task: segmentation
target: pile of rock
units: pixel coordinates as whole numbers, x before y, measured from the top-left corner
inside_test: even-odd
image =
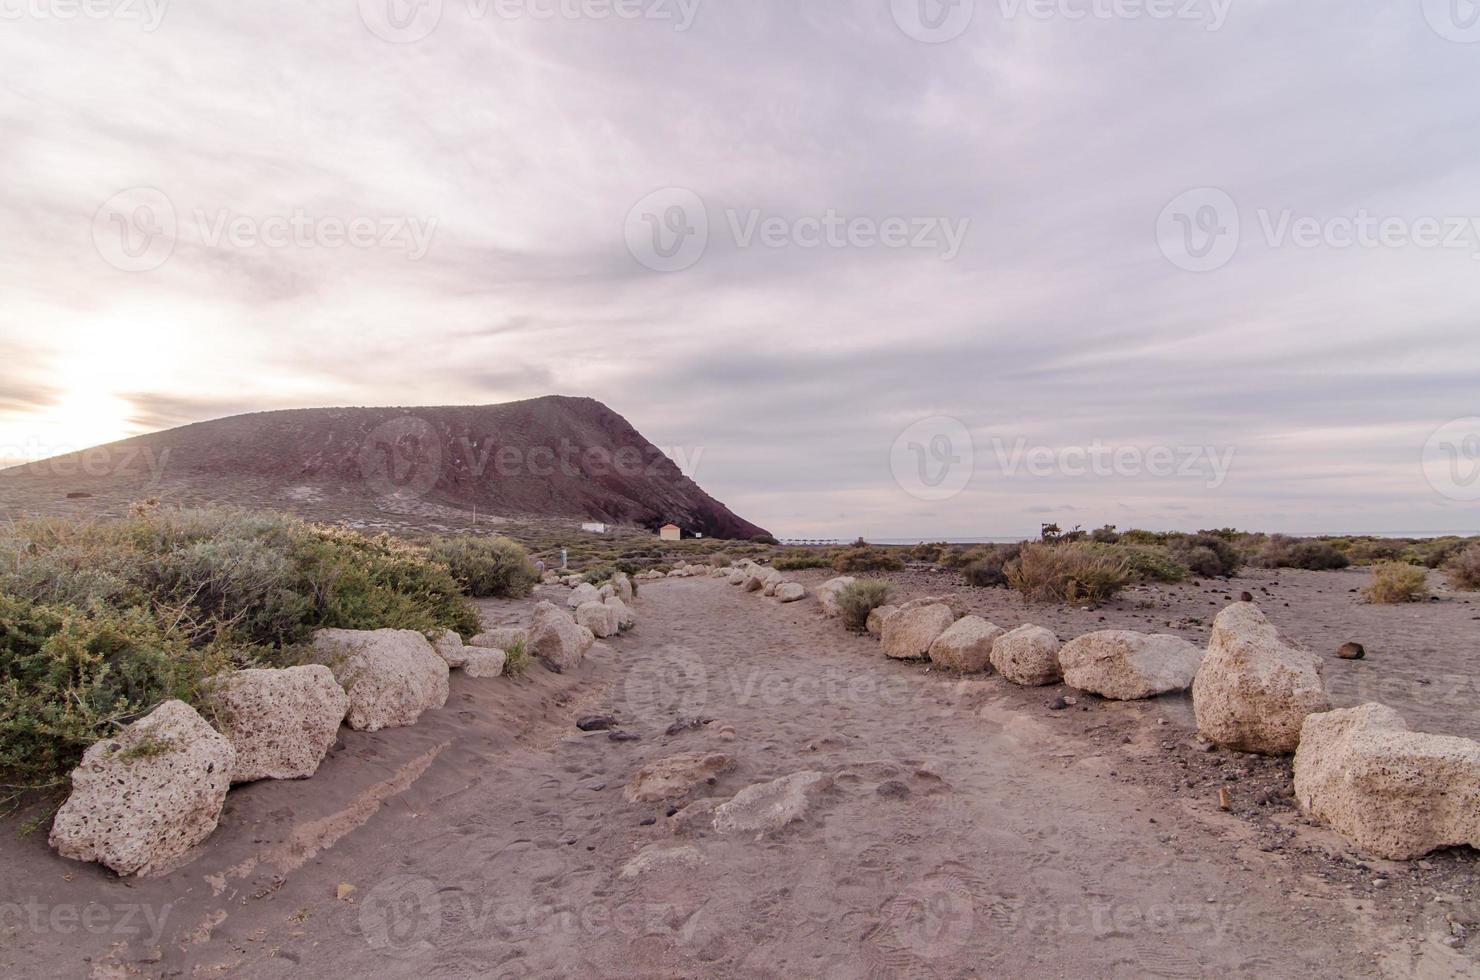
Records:
[[[808,591],[802,584],[788,581],[779,570],[762,566],[749,559],[744,559],[725,569],[720,569],[717,577],[723,577],[732,585],[740,586],[747,593],[754,592],[782,603],[796,602],[806,597]]]
[[[446,631],[431,642],[419,632],[387,629],[371,631],[321,630],[312,639],[316,664],[280,669],[242,670],[217,677],[204,690],[215,728],[192,706],[170,700],[113,736],[90,747],[72,774],[72,792],[54,820],[49,842],[65,857],[102,862],[121,875],[166,871],[215,831],[231,785],[265,779],[294,779],[312,777],[336,740],[341,724],[366,732],[415,724],[426,710],[443,706],[449,697],[449,670],[462,668],[469,677],[499,677],[505,670],[508,650],[522,644],[554,671],[578,666],[598,633],[576,620],[596,623],[604,636],[632,626],[631,583],[621,576],[604,586],[610,593],[577,608],[575,616],[548,601],[537,604],[529,629],[502,627],[477,635],[466,645],[456,632]]]

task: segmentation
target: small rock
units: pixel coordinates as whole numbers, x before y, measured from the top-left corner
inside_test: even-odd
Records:
[[[585,732],[608,731],[615,729],[618,723],[616,719],[609,715],[585,716],[577,720],[576,727],[580,730]]]
[[[1337,652],[1338,658],[1345,660],[1364,660],[1366,656],[1366,651],[1362,644],[1354,642],[1349,642],[1340,647]]]
[[[639,740],[641,736],[621,730],[611,730],[608,735],[608,739],[613,742],[630,742]]]

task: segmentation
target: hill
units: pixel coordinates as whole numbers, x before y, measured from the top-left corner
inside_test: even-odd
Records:
[[[471,512],[489,518],[565,518],[633,524],[654,529],[669,521],[708,537],[746,539],[767,533],[712,498],[621,416],[594,399],[553,396],[499,405],[468,407],[304,409],[255,413],[193,424],[0,471],[0,512],[12,516],[93,510],[106,513],[143,496],[181,504],[220,502],[297,511],[319,519],[342,519],[372,510],[457,517]]]

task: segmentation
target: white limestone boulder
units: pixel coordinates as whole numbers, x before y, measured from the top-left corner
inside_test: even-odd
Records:
[[[445,705],[449,692],[449,666],[420,632],[405,630],[356,631],[335,629],[318,631],[312,645],[321,662],[326,662],[349,697],[348,723],[354,730],[371,731],[413,725],[424,711]]]
[[[930,661],[941,668],[966,673],[977,673],[991,671],[991,654],[995,641],[1006,633],[1004,629],[981,617],[972,615],[964,617],[955,621],[931,643],[928,652]]]
[[[180,701],[167,701],[114,736],[91,745],[71,777],[72,791],[54,818],[48,842],[65,858],[102,863],[120,875],[161,873],[170,870],[216,829],[227,793],[236,754],[229,741],[215,730],[190,706]]]
[[[1228,607],[1216,617],[1207,652],[1192,685],[1193,705],[1199,732],[1207,741],[1236,750],[1271,755],[1292,754],[1297,748],[1305,717],[1331,708],[1318,657],[1284,637],[1253,603],[1241,602]]]
[[[215,725],[231,744],[235,754],[230,779],[233,784],[266,779],[297,779],[312,776],[333,744],[349,708],[349,698],[328,667],[316,664],[279,669],[251,669],[220,676],[210,687],[209,698]]]
[[[1034,625],[1023,625],[997,638],[992,648],[991,661],[994,667],[1006,680],[1022,686],[1042,686],[1056,683],[1063,678],[1058,654],[1062,645],[1053,631]]]
[[[1301,810],[1332,827],[1368,855],[1389,860],[1411,860],[1441,848],[1466,845],[1480,849],[1480,743],[1463,738],[1411,732],[1399,713],[1384,705],[1371,703],[1355,708],[1308,715],[1304,720],[1294,763],[1294,791]]]
[[[1137,700],[1185,690],[1190,686],[1204,655],[1203,649],[1179,637],[1165,634],[1146,634],[1125,630],[1104,630],[1083,635],[1066,643],[1058,653],[1065,682],[1075,688],[1116,700]]]

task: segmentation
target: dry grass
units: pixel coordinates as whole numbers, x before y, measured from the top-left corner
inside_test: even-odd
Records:
[[[837,599],[844,625],[853,632],[862,633],[867,631],[867,621],[870,614],[874,609],[887,603],[890,593],[890,584],[881,580],[861,580],[845,586],[837,595]]]
[[[1018,558],[1007,567],[1008,584],[1030,602],[1058,602],[1070,605],[1091,605],[1107,601],[1132,581],[1132,575],[1125,561],[1092,544],[1075,542],[1064,544],[1030,544],[1023,547]]]
[[[1424,601],[1429,597],[1426,572],[1424,568],[1399,562],[1387,562],[1374,566],[1372,580],[1363,590],[1363,596],[1368,602],[1376,604],[1399,604]]]

